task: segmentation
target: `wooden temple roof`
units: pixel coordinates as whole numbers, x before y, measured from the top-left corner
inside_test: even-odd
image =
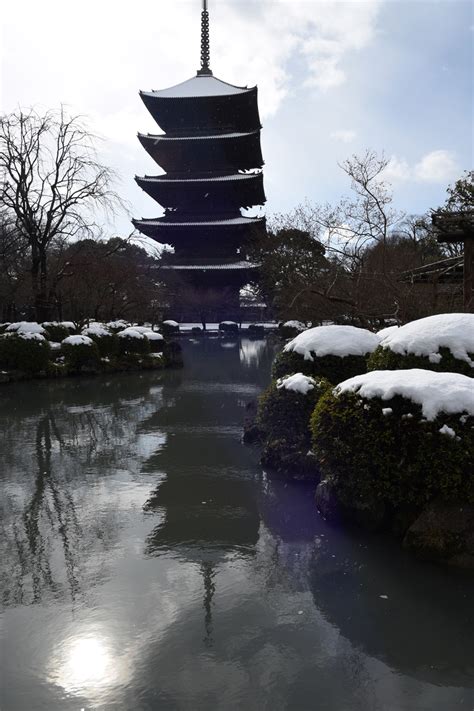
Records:
[[[200,76],[199,75],[171,87],[162,90],[140,91],[140,96],[145,97],[164,99],[190,99],[204,97],[229,96],[251,92],[256,90],[256,87],[242,87],[236,86],[210,75]]]

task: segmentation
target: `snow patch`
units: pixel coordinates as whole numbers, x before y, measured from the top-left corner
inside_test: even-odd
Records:
[[[295,320],[289,320],[283,324],[283,327],[293,328],[302,331],[306,330],[306,326],[302,322]]]
[[[94,341],[86,335],[73,335],[69,336],[62,341],[62,344],[70,345],[74,346],[83,345],[90,346],[94,345]]]
[[[381,346],[401,355],[411,355],[428,357],[431,363],[438,363],[441,359],[440,348],[448,348],[454,357],[467,363],[474,369],[474,360],[470,357],[474,352],[474,314],[452,313],[431,316],[408,323],[387,336],[381,342]]]
[[[389,335],[396,332],[399,328],[399,326],[393,325],[395,326],[390,326],[383,329],[377,332],[377,336],[381,339],[382,339]]]
[[[163,325],[173,327],[177,327],[179,326],[178,322],[177,322],[173,320],[167,320],[163,322]]]
[[[460,414],[465,413],[474,416],[474,391],[473,382],[470,377],[455,373],[441,373],[420,369],[394,371],[374,371],[348,379],[336,386],[333,393],[338,394],[349,392],[357,393],[363,399],[379,398],[383,400],[389,400],[398,395],[418,404],[422,407],[423,416],[428,420],[433,420],[442,412],[449,414]]]
[[[141,340],[145,339],[145,335],[139,331],[132,327],[129,327],[118,333],[118,337],[121,338],[134,338],[140,340]]]
[[[87,336],[94,335],[100,337],[111,336],[110,330],[103,324],[99,323],[93,323],[86,327],[82,330],[82,334]]]
[[[439,430],[440,433],[448,436],[452,438],[456,438],[456,432],[451,428],[447,425],[445,423]]]
[[[31,334],[35,333],[45,335],[45,329],[41,325],[36,322],[29,322],[23,321],[10,324],[11,325],[7,327],[6,332],[15,332],[18,334],[24,334],[28,333]]]
[[[351,355],[358,356],[363,356],[374,351],[381,342],[377,335],[365,329],[348,326],[329,325],[309,329],[298,335],[283,347],[285,352],[294,352],[304,356],[305,360],[313,361],[313,356],[320,357],[331,355],[342,357]]]
[[[283,389],[296,392],[303,394],[306,394],[314,389],[318,382],[314,378],[304,375],[301,373],[297,373],[292,375],[281,378],[277,381],[277,389]]]

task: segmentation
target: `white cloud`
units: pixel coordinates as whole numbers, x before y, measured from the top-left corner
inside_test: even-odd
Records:
[[[439,183],[443,184],[448,182],[459,176],[461,170],[452,152],[442,149],[432,151],[423,156],[419,161],[412,165],[405,159],[392,156],[384,172],[383,178],[392,183],[411,181],[430,183]]]
[[[337,130],[330,133],[330,137],[335,140],[344,143],[349,143],[353,141],[356,136],[356,131],[349,129],[340,129],[342,130]]]
[[[414,167],[414,175],[416,179],[422,182],[439,183],[447,182],[459,176],[461,170],[452,152],[445,150],[435,150],[425,155]]]

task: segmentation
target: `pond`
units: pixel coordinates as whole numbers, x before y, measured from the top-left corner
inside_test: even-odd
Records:
[[[417,562],[394,542],[332,527],[317,515],[309,485],[274,480],[260,468],[258,450],[240,443],[246,403],[255,398],[269,380],[273,348],[265,341],[223,341],[216,339],[184,341],[185,370],[9,385],[0,389],[0,499],[1,513],[0,572],[2,589],[0,707],[4,711],[163,711],[182,710],[401,711],[472,709],[474,705],[474,576]]]

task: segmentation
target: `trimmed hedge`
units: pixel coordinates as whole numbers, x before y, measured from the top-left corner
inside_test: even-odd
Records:
[[[311,415],[317,402],[331,384],[325,380],[319,379],[314,389],[305,394],[277,387],[277,380],[273,381],[260,398],[257,412],[256,425],[261,435],[263,443],[262,462],[273,468],[286,471],[301,463],[301,458],[306,457],[311,445],[310,423]]]
[[[421,506],[438,497],[448,500],[457,500],[474,503],[474,417],[440,414],[433,422],[423,419],[420,406],[407,399],[397,396],[389,401],[376,398],[365,400],[353,393],[343,393],[336,396],[331,389],[319,401],[311,419],[313,449],[324,474],[333,485],[342,503],[349,507],[355,501],[380,501],[396,508],[402,505]],[[439,432],[444,424],[450,427],[457,433],[455,438]],[[382,409],[391,408],[391,413],[383,414]]]
[[[47,324],[42,324],[46,331],[49,339],[54,342],[59,342],[59,343],[72,334],[71,330],[60,324],[50,323],[45,323]]]
[[[2,335],[0,338],[0,368],[23,371],[31,374],[40,372],[47,369],[49,362],[51,351],[48,341],[44,339],[29,338],[25,338],[15,335]]]
[[[119,348],[119,354],[135,354],[146,355],[150,353],[150,344],[147,338],[139,338],[127,336],[118,336]]]
[[[79,370],[82,368],[97,368],[100,363],[100,353],[97,345],[94,341],[92,344],[70,344],[62,342],[61,347],[61,351],[64,356],[67,367],[73,370]]]
[[[474,369],[466,361],[455,358],[452,353],[448,348],[440,348],[441,360],[437,363],[431,362],[427,356],[418,356],[411,354],[404,355],[393,352],[390,348],[380,346],[368,357],[368,370],[393,370],[419,368],[439,372],[448,372],[459,373],[470,377],[474,377]],[[469,354],[469,357],[474,361],[474,354]]]
[[[365,356],[358,356],[350,355],[343,357],[331,355],[320,357],[313,356],[313,361],[305,360],[303,355],[293,352],[289,352],[281,351],[276,357],[273,366],[272,374],[273,378],[279,378],[289,373],[300,372],[306,375],[318,378],[323,378],[334,384],[338,383],[355,376],[363,374],[367,372],[367,364]]]
[[[92,333],[87,333],[88,337],[92,339],[97,346],[101,357],[112,357],[118,354],[120,345],[118,337],[114,334],[106,335],[100,335]]]

